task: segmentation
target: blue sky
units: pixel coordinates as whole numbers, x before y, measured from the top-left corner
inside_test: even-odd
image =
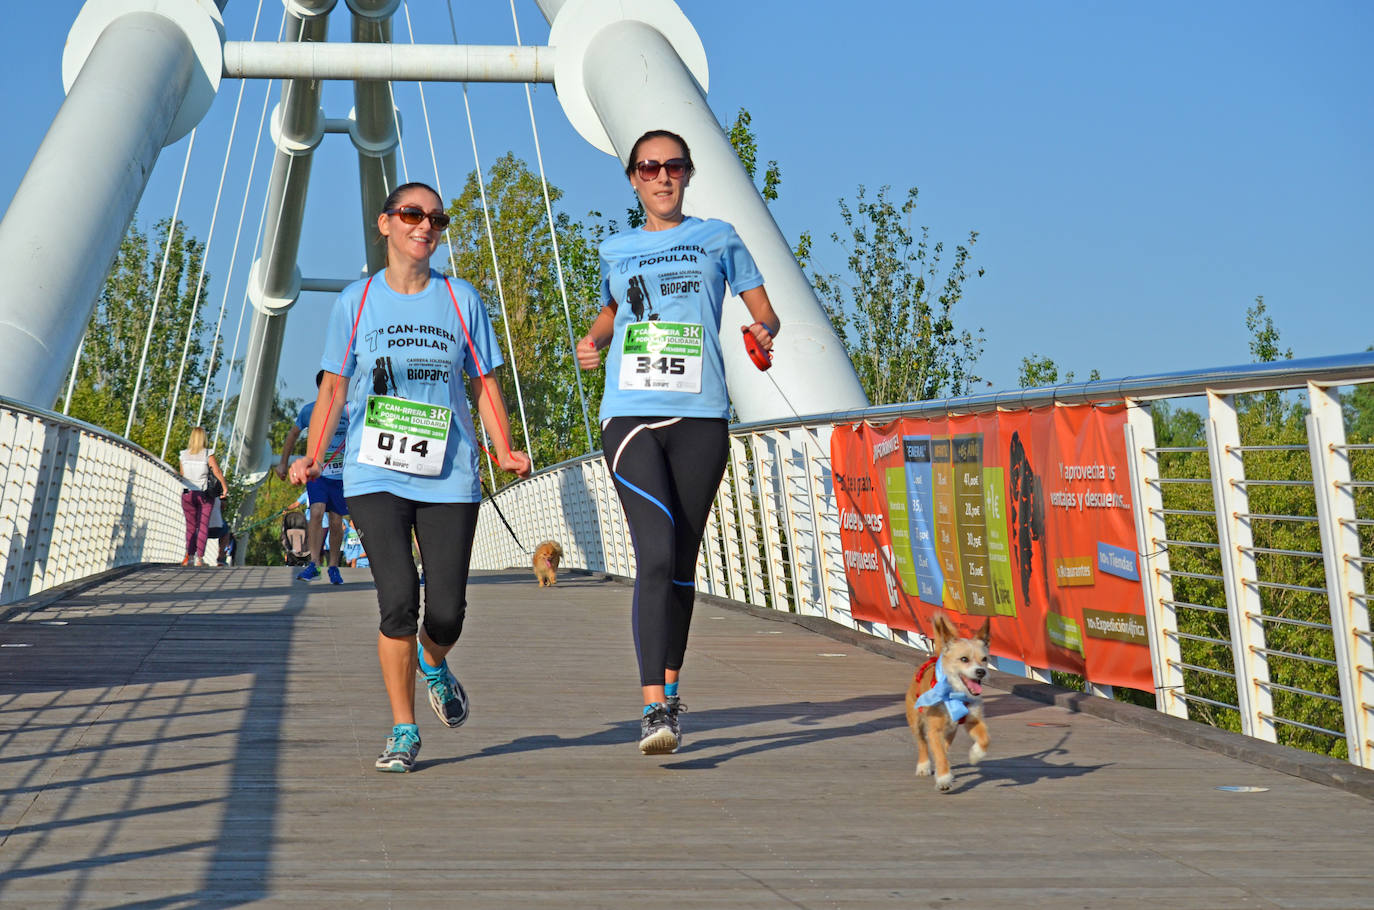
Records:
[[[1262,293],[1286,345],[1299,357],[1359,351],[1373,343],[1374,254],[1374,5],[1359,2],[929,3],[895,0],[842,4],[800,4],[778,0],[679,0],[705,44],[711,70],[710,104],[727,124],[741,106],[752,111],[763,157],[780,161],[784,180],[773,214],[789,239],[808,229],[820,241],[842,227],[836,201],[865,186],[921,187],[917,221],[950,247],[979,231],[974,261],[987,275],[970,281],[955,318],[988,337],[977,371],[996,389],[1014,386],[1023,355],[1048,355],[1083,379],[1095,367],[1105,378],[1234,364],[1249,360],[1244,310]],[[9,137],[0,150],[0,208],[6,204],[62,99],[61,52],[78,0],[50,0],[10,10],[0,45],[6,63],[0,100]],[[316,155],[300,259],[306,276],[354,276],[362,263],[355,153],[345,138],[330,136]],[[578,219],[592,208],[619,216],[631,195],[615,161],[590,147],[568,126],[551,86],[534,91],[548,177],[566,191],[562,208]],[[271,151],[263,140],[235,274],[227,267],[265,85],[246,87],[229,182],[210,254],[212,319],[228,287],[227,330],[232,341]],[[205,240],[239,83],[227,79],[197,136],[183,218]],[[522,87],[477,85],[469,90],[483,166],[508,150],[535,160]],[[473,162],[459,87],[426,87],[443,188],[453,196]],[[282,375],[291,396],[310,394],[327,295],[305,294],[292,312]],[[455,2],[463,43],[513,44],[509,4],[501,0]],[[170,215],[186,148],[184,140],[163,151],[139,213],[144,226]],[[414,84],[398,87],[412,179],[434,179]],[[411,17],[422,44],[450,41],[443,2],[414,2]],[[257,0],[231,0],[225,15],[229,39],[248,39]],[[531,0],[516,0],[523,40],[543,44],[548,29]],[[344,117],[351,105],[351,87],[335,84],[324,95],[325,114]],[[265,0],[258,37],[275,40],[281,13],[279,0]],[[842,273],[844,253],[821,241],[816,266]],[[330,40],[346,40],[348,20],[342,1],[332,19]],[[81,200],[66,200],[66,217],[79,216]],[[400,16],[394,40],[410,40]]]

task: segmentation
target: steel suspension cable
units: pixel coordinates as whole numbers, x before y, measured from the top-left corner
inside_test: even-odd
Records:
[[[197,130],[192,128],[189,138],[184,162],[167,237],[147,329],[144,340],[135,385],[124,432],[124,438],[129,439],[141,389],[143,374],[154,328],[160,299],[164,284],[172,246],[176,236],[179,211]]]
[[[250,167],[231,255],[230,263],[211,350],[211,364],[207,372],[196,423],[201,424],[214,371],[212,367],[227,306],[227,301],[239,247],[258,156],[256,151],[260,146],[273,86],[273,80],[267,80],[260,117],[255,139],[251,147],[254,151],[250,158]],[[233,357],[237,352],[239,336],[243,320],[242,308],[229,358],[225,359],[226,372],[219,412],[215,425],[211,448],[216,447],[223,422],[225,405],[227,401],[229,384],[232,380]],[[279,42],[283,36],[288,13],[284,8],[277,38]],[[265,215],[266,199],[260,216],[258,230],[259,236]]]
[[[501,277],[501,273],[485,189],[485,181],[478,152],[466,83],[461,83],[465,111],[473,153],[478,186],[489,249],[491,255],[494,275],[512,367],[512,373],[527,451],[532,450],[517,360],[510,329],[510,321]],[[452,0],[447,1],[453,44],[458,45],[456,23],[452,8]],[[429,130],[427,109],[425,109],[426,126]]]
[[[426,129],[428,144],[435,181],[435,185],[442,203],[444,196],[435,148],[423,85],[417,82],[423,119]],[[495,464],[490,452],[492,442],[480,420],[476,424],[476,428],[482,435],[484,444],[482,447],[486,457],[489,475],[494,489],[496,483]],[[445,230],[445,241],[452,274],[457,277],[457,269],[452,240],[452,225]],[[415,39],[407,2],[403,4],[410,41],[414,45]],[[456,30],[450,4],[449,9],[451,29],[456,39]],[[526,439],[528,445],[528,433]]]
[[[409,183],[410,179],[403,141],[398,107],[396,103],[394,83],[388,80],[387,84],[393,122],[397,140],[397,147],[402,169],[402,183]],[[391,193],[391,188],[387,187],[387,193]],[[411,38],[413,44],[413,32]]]
[[[546,211],[560,294],[570,346],[570,359],[578,391],[588,445],[587,452],[593,451],[593,440],[585,391],[581,377],[581,370],[576,361],[576,340],[572,323],[557,233],[551,206],[551,199],[543,161],[530,84],[526,82],[524,86]],[[514,0],[510,4],[517,48],[522,44]]]
[[[225,182],[247,80],[240,80],[239,88],[233,115],[220,177],[207,236],[203,249],[199,273],[196,280],[196,289],[171,403],[168,413],[166,427],[160,457],[165,460],[192,338],[196,323],[196,316],[204,285],[205,272],[212,245]],[[249,41],[256,40],[263,2],[259,0]]]
[[[77,350],[71,370],[67,387],[62,413],[69,416],[71,401],[77,379],[77,375],[87,333],[83,333],[82,337]]]

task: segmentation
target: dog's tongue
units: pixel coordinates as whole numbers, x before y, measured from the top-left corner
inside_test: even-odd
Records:
[[[982,683],[974,679],[966,679],[966,684],[970,692],[974,695],[981,695],[982,689]]]

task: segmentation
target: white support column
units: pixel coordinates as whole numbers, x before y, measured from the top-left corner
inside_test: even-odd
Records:
[[[621,170],[635,140],[649,129],[669,129],[684,136],[697,169],[685,201],[687,213],[723,219],[733,224],[757,262],[783,326],[776,343],[772,374],[778,383],[760,382],[739,336],[739,326],[751,321],[746,308],[733,295],[725,300],[721,331],[726,374],[741,422],[788,417],[792,411],[777,389],[779,385],[801,413],[818,413],[867,407],[867,399],[851,364],[811,286],[704,97],[708,77],[704,49],[692,26],[671,0],[569,0],[560,4],[546,0],[540,8],[554,15],[549,42],[556,50],[555,79],[559,100],[574,127],[593,145],[617,156]]]
[[[1178,628],[1171,576],[1167,574],[1170,567],[1163,507],[1159,468],[1151,409],[1148,402],[1128,401],[1125,437],[1137,539],[1137,548],[1142,564],[1141,581],[1157,708],[1161,712],[1182,718],[1188,717],[1184,679],[1179,641],[1175,634]]]
[[[192,0],[94,0],[85,5],[69,35],[62,68],[68,94],[0,222],[0,270],[6,277],[7,293],[0,297],[0,395],[47,409],[54,404],[112,262],[132,218],[161,149],[189,132],[209,108],[219,83],[223,27],[215,7]],[[83,214],[57,231],[34,228],[49,222],[54,200],[78,200]]]
[[[1233,396],[1208,392],[1207,434],[1217,526],[1242,730],[1247,735],[1272,742],[1276,741],[1275,723],[1270,719],[1273,712],[1267,657],[1263,652],[1266,642],[1260,594],[1254,584],[1257,574],[1250,520],[1239,517],[1250,512],[1249,507],[1239,431]]]
[[[1341,405],[1338,395],[1328,388],[1309,382],[1308,438],[1328,591],[1334,644],[1349,761],[1367,768],[1374,768],[1374,670],[1374,652],[1356,512],[1356,507]]]

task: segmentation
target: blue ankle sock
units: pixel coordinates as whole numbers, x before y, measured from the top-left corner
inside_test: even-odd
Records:
[[[663,707],[662,703],[656,702],[644,706],[642,713],[647,716],[649,714],[656,708]]]
[[[421,672],[427,676],[432,676],[441,672],[441,666],[432,666],[426,659],[423,647],[419,646],[417,649],[419,664]]]
[[[398,733],[407,731],[411,732],[418,733],[418,725],[413,723],[408,724],[395,724],[393,727],[393,736]]]
[[[665,696],[670,697],[674,697],[678,695],[678,682],[673,682],[665,685]]]

